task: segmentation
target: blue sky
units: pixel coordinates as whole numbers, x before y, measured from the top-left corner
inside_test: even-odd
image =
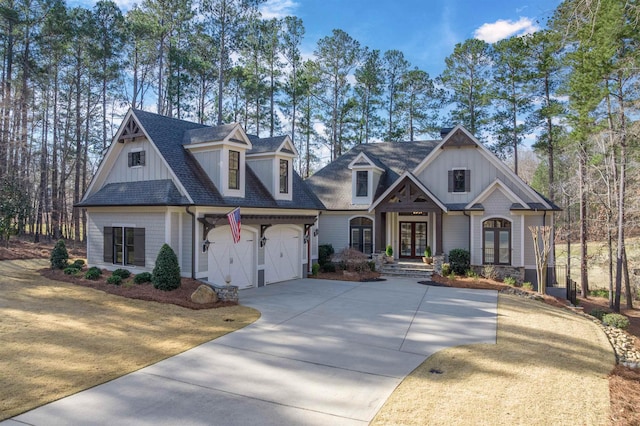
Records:
[[[475,0],[280,0],[269,0],[262,8],[264,16],[284,16],[288,14],[297,16],[303,20],[306,31],[303,51],[308,54],[312,53],[319,39],[330,34],[333,29],[342,29],[365,46],[382,51],[393,49],[401,50],[412,65],[426,71],[434,78],[444,69],[444,60],[453,50],[455,44],[474,37],[491,42],[517,34],[532,32],[545,26],[547,20],[559,4],[560,0]]]

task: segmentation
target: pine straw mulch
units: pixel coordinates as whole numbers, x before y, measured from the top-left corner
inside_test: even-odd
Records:
[[[44,268],[39,271],[41,275],[49,279],[59,281],[66,282],[103,291],[107,293],[124,297],[141,300],[172,304],[196,310],[216,308],[238,305],[236,302],[228,302],[218,301],[214,303],[198,304],[191,301],[191,296],[198,287],[204,283],[190,278],[182,278],[180,287],[176,290],[166,291],[156,289],[151,283],[135,284],[133,281],[134,275],[126,279],[119,285],[115,285],[107,283],[108,277],[112,275],[110,271],[104,270],[100,278],[96,280],[89,280],[82,277],[86,269],[85,267],[79,275],[67,275],[61,270],[53,270],[49,268]]]
[[[35,243],[25,237],[12,237],[7,245],[6,241],[0,243],[0,260],[41,259],[48,259],[56,242],[55,240],[48,240],[44,239],[40,243]],[[70,241],[66,241],[66,245],[70,256],[77,258],[86,258],[86,248],[84,243]]]

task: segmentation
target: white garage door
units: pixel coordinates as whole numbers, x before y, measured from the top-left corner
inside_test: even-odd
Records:
[[[240,288],[246,288],[255,286],[256,256],[255,235],[255,231],[243,227],[241,233],[241,237],[239,242],[234,244],[229,226],[224,226],[214,229],[210,232],[208,238],[211,243],[208,251],[209,281],[216,284],[225,284],[225,277],[231,276],[231,284]]]
[[[277,225],[267,229],[265,234],[267,241],[265,248],[265,283],[268,284],[284,281],[300,277],[301,263],[301,230],[294,228],[281,225]]]

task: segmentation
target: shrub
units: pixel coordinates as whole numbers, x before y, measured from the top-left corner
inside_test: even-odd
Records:
[[[95,280],[97,279],[101,276],[102,272],[99,268],[95,267],[90,267],[86,272],[84,276],[87,279],[91,280]]]
[[[85,261],[82,259],[78,259],[73,262],[72,266],[77,268],[80,269],[85,265]]]
[[[510,276],[506,276],[503,281],[506,284],[513,287],[514,286],[515,286],[517,281],[516,280],[515,278]]]
[[[386,247],[385,254],[390,257],[393,256],[393,249],[391,245],[387,245]]]
[[[330,262],[323,264],[322,267],[323,272],[331,273],[332,272],[336,272],[336,266],[334,263]]]
[[[531,282],[524,282],[521,287],[527,290],[533,290],[533,286]]]
[[[115,270],[112,273],[113,275],[117,275],[121,277],[123,279],[125,279],[131,276],[131,272],[129,270],[120,268]]]
[[[170,291],[179,288],[181,283],[180,269],[177,257],[175,253],[168,244],[163,244],[158,254],[156,261],[156,265],[153,270],[152,277],[152,281],[155,288],[165,291]]]
[[[602,321],[604,316],[609,313],[605,310],[600,308],[593,308],[589,313],[590,315],[595,317]]]
[[[153,281],[152,280],[152,274],[148,272],[142,272],[142,273],[135,275],[134,279],[133,280],[135,284],[140,284]]]
[[[359,251],[352,248],[346,248],[334,257],[334,261],[337,260],[339,261],[338,266],[340,269],[360,273],[371,270],[368,262],[368,256]]]
[[[603,316],[602,321],[605,325],[607,325],[621,329],[626,329],[629,325],[629,320],[626,316],[619,314],[614,313],[610,313]]]
[[[488,279],[495,280],[497,277],[497,273],[496,268],[492,265],[486,265],[483,267],[482,274],[483,276]]]
[[[67,267],[68,263],[68,252],[65,245],[64,240],[60,239],[57,242],[51,253],[50,259],[51,269],[63,269]]]
[[[369,268],[371,272],[375,272],[376,270],[376,266],[375,261],[369,261],[368,264]]]
[[[589,291],[589,295],[593,297],[597,297],[608,298],[609,296],[609,291],[605,289],[594,289],[596,290],[591,290]]]
[[[318,263],[314,263],[312,266],[312,274],[313,276],[317,276],[318,274],[320,269],[320,265]]]
[[[469,251],[462,249],[452,249],[449,254],[449,264],[450,262],[452,272],[453,272],[459,275],[463,275],[469,269],[470,265],[470,256]]]
[[[470,269],[466,271],[466,276],[470,278],[478,278],[478,274],[474,271]]]
[[[443,263],[442,266],[442,275],[444,276],[448,276],[451,272],[451,267],[449,263]]]
[[[64,269],[64,274],[71,275],[77,275],[80,271],[80,269],[73,266],[69,266]]]
[[[122,281],[122,277],[118,275],[111,275],[111,276],[107,278],[107,283],[115,285],[120,285]]]
[[[330,244],[323,244],[318,246],[318,263],[322,266],[331,261],[331,257],[335,252],[333,246]]]
[[[427,246],[424,252],[424,256],[428,258],[431,258],[432,256],[432,251],[430,246]]]

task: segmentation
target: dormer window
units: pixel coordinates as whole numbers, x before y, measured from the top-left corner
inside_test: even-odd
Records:
[[[282,194],[287,194],[289,191],[289,168],[288,164],[289,164],[288,160],[280,159],[279,164],[279,192]]]
[[[356,197],[368,197],[368,171],[356,171]]]
[[[240,152],[231,150],[229,152],[229,168],[228,183],[229,189],[234,189],[236,190],[240,188]]]
[[[132,152],[129,152],[128,157],[128,166],[131,167],[137,167],[145,165],[145,151],[136,151]]]

